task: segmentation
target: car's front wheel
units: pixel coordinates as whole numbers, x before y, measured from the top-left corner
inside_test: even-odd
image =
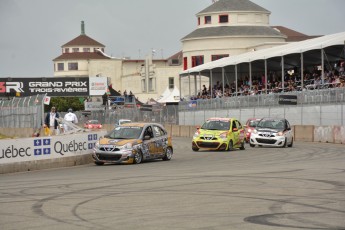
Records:
[[[168,147],[165,152],[164,156],[163,156],[162,160],[165,161],[171,160],[173,152],[172,148]]]
[[[255,147],[255,145],[250,143],[250,147],[253,147],[251,148]]]
[[[199,151],[199,149],[193,141],[192,146],[192,150],[195,151]]]
[[[133,163],[136,164],[140,164],[142,161],[142,157],[143,159],[142,153],[139,151],[135,153],[137,154],[134,155],[134,159]]]
[[[288,146],[288,147],[292,147],[293,145],[293,139],[292,137],[291,142]]]
[[[105,165],[104,164],[104,162],[95,161],[94,163],[99,166]]]

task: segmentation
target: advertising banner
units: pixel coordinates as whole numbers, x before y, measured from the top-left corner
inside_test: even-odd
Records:
[[[108,86],[107,81],[107,77],[91,77],[89,78],[90,84],[90,96],[100,96],[107,92]]]
[[[52,78],[0,78],[0,97],[14,96],[18,96],[22,97],[31,96],[39,94],[47,94],[47,96],[89,96],[89,77],[56,77]]]
[[[5,140],[1,140],[0,145],[0,164],[21,162],[42,160],[58,158],[67,157],[92,153],[93,148],[100,136],[105,134],[105,132],[88,132],[90,133],[75,134],[56,136],[31,138],[13,139]]]
[[[297,95],[279,95],[279,99],[278,103],[282,105],[297,105]]]

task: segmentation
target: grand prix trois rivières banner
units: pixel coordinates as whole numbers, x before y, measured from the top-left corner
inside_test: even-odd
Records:
[[[14,96],[18,96],[22,97],[31,96],[39,94],[46,94],[49,96],[89,96],[89,77],[57,77],[51,78],[0,78],[0,97]]]

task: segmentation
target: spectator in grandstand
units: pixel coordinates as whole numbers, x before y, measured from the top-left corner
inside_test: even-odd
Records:
[[[57,120],[55,119],[58,118],[59,118],[59,114],[56,111],[56,107],[52,106],[54,107],[51,107],[51,111],[46,115],[44,124],[44,128],[47,129],[48,133],[47,133],[49,136],[54,135],[58,135],[59,133],[58,125],[59,125]]]

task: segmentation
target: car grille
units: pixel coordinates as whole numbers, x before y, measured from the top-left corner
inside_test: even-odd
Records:
[[[272,139],[268,139],[256,138],[256,140],[258,143],[267,144],[275,144],[276,142],[276,140]]]
[[[260,134],[262,133],[258,134],[259,136],[264,137],[275,137],[275,135],[271,134],[265,134],[267,133],[263,134]]]
[[[200,139],[205,140],[217,140],[217,138],[215,137],[200,137]]]
[[[218,147],[220,143],[218,142],[206,142],[198,141],[197,144],[199,147],[204,148],[216,148]]]
[[[99,149],[100,151],[111,152],[115,152],[120,150],[121,149],[114,147],[116,148],[112,147],[100,147]]]
[[[112,161],[116,161],[121,160],[119,159],[123,156],[120,154],[109,155],[103,154],[96,154],[99,160]]]

